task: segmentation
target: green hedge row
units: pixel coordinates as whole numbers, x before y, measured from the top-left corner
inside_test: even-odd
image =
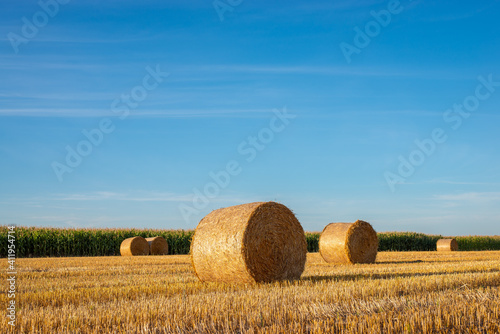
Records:
[[[139,236],[145,237],[160,236],[164,237],[169,245],[169,254],[188,254],[191,240],[194,230],[125,229],[67,229],[24,227],[16,227],[15,232],[16,257],[91,256],[109,256],[118,255],[121,242],[128,237]],[[388,233],[378,233],[379,243],[379,251],[435,251],[437,242],[443,236],[408,232],[390,232]],[[500,250],[500,237],[474,236],[456,237],[460,250],[468,251],[477,250]],[[7,257],[8,243],[8,230],[6,226],[0,226],[0,257]],[[319,233],[306,232],[307,247],[309,252],[318,252]]]

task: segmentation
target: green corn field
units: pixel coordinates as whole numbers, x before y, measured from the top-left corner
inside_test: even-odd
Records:
[[[169,247],[169,254],[189,254],[191,240],[194,230],[130,229],[91,229],[16,227],[16,257],[44,257],[93,256],[110,256],[119,255],[120,244],[124,239],[135,236],[149,237],[156,236],[161,236],[167,240]],[[386,232],[378,233],[379,243],[379,251],[435,251],[437,242],[443,236],[409,232]],[[456,237],[460,250],[467,251],[492,250],[500,250],[500,237],[474,236]],[[318,244],[320,233],[316,232],[306,232],[307,247],[309,252],[318,252],[319,248]],[[0,257],[7,257],[7,226],[0,226]]]
[[[56,256],[60,257],[75,256],[107,256],[120,255],[120,244],[124,239],[135,236],[149,237],[158,236],[164,237],[168,242],[170,254],[189,254],[190,241],[194,231],[174,230],[142,229],[71,229],[24,227],[16,227],[16,257],[51,257]],[[0,257],[7,257],[7,226],[0,226],[0,242],[2,246],[0,250]]]

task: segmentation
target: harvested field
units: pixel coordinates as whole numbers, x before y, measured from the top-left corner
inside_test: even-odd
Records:
[[[500,251],[484,252],[379,252],[376,264],[336,265],[325,263],[317,252],[308,255],[305,271],[300,281],[253,284],[201,283],[195,275],[188,256],[53,258],[18,259],[17,333],[106,333],[110,332],[133,333],[302,333],[358,332],[369,333],[389,332],[408,333],[432,332],[443,333],[500,333]],[[0,328],[8,328],[6,316],[0,319]],[[5,304],[8,296],[0,294],[0,302]],[[4,271],[0,277],[6,279]]]

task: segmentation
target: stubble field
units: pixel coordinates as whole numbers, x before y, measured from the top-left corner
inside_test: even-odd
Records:
[[[132,257],[94,257],[17,259],[17,318],[16,333],[354,333],[500,333],[500,251],[478,252],[379,252],[376,264],[347,266],[326,264],[317,253],[309,253],[305,271],[300,281],[247,285],[198,282],[187,255]],[[1,317],[0,328],[9,329],[8,318]],[[7,305],[7,296],[2,292],[0,299],[1,305]],[[5,283],[6,275],[4,271],[1,276]]]

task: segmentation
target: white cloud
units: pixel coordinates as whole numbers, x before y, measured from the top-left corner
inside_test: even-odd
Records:
[[[106,200],[121,201],[153,202],[173,202],[186,201],[190,200],[190,195],[182,194],[178,194],[167,192],[146,192],[142,191],[130,193],[121,193],[106,191],[95,191],[97,192],[65,194],[55,194],[45,198],[46,200],[57,201],[102,201]]]
[[[479,201],[483,202],[490,201],[500,201],[500,192],[465,192],[467,193],[451,194],[434,195],[434,199],[446,201]]]
[[[25,197],[19,198],[15,198],[11,196],[8,198],[0,198],[0,203],[6,205],[13,203],[47,208],[52,207],[49,203],[60,202],[66,202],[115,201],[138,202],[192,202],[194,195],[193,193],[179,193],[169,192],[147,191],[114,192],[110,191],[94,191],[96,192],[74,193],[60,193],[43,195],[29,198]],[[228,195],[220,195],[213,199],[209,199],[210,203],[215,203],[227,205],[232,205],[256,201],[260,200],[261,196],[253,195],[243,195],[228,191]]]
[[[432,180],[425,181],[422,183],[437,184],[443,184],[462,185],[494,185],[493,183],[481,182],[473,182],[457,181],[441,179],[430,179]]]

